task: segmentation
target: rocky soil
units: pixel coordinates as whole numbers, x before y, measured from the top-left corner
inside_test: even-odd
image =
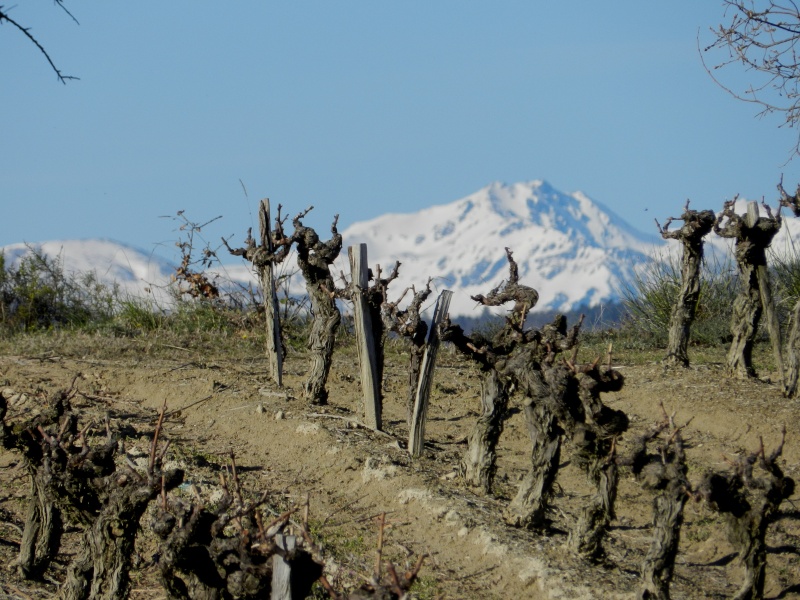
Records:
[[[421,598],[634,598],[637,587],[639,566],[648,548],[653,495],[623,471],[616,514],[602,565],[590,565],[576,559],[566,547],[567,534],[590,490],[583,473],[570,464],[570,445],[563,451],[549,536],[507,527],[499,517],[527,469],[529,442],[521,413],[514,407],[500,442],[496,492],[487,498],[461,484],[457,469],[478,410],[480,386],[474,369],[445,347],[442,351],[430,408],[425,456],[412,461],[406,452],[405,395],[407,357],[398,342],[388,353],[385,383],[384,433],[363,429],[356,356],[351,348],[339,345],[330,379],[330,405],[312,408],[299,397],[308,358],[301,352],[291,352],[286,364],[286,387],[279,389],[265,375],[267,364],[257,347],[202,349],[157,340],[87,338],[7,347],[0,356],[0,380],[6,396],[14,399],[9,418],[35,409],[43,394],[75,384],[79,392],[74,401],[90,415],[109,414],[114,425],[126,426],[128,454],[146,453],[155,416],[166,399],[168,413],[163,434],[173,442],[167,458],[186,468],[190,481],[205,495],[213,495],[233,450],[244,487],[269,494],[274,511],[309,502],[309,524],[326,552],[328,578],[341,588],[355,585],[373,569],[377,536],[376,516],[386,512],[385,557],[404,568],[428,554],[414,593]],[[623,391],[604,397],[606,404],[629,414],[632,424],[623,445],[661,417],[660,402],[680,423],[692,420],[685,429],[690,481],[697,482],[708,468],[722,469],[731,457],[758,449],[760,435],[769,450],[779,443],[782,425],[788,428],[782,464],[787,475],[800,479],[800,403],[782,398],[778,388],[767,380],[741,381],[727,378],[720,364],[706,361],[690,369],[666,370],[654,361],[619,353],[614,363],[627,378]],[[702,503],[689,501],[672,591],[672,598],[729,598],[737,591],[741,570],[720,518]],[[10,568],[21,537],[28,478],[17,454],[0,453],[0,598],[45,598],[53,595],[70,558],[70,539],[42,582],[24,581]],[[800,498],[796,491],[768,533],[767,598],[800,597]],[[153,541],[143,535],[135,559],[133,598],[164,598],[155,577]]]

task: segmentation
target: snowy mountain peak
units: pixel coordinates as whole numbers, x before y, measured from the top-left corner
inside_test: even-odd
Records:
[[[659,238],[638,232],[609,210],[582,193],[564,194],[542,179],[512,184],[495,182],[462,199],[409,214],[393,214],[354,224],[343,232],[346,244],[367,243],[370,263],[389,268],[397,259],[403,264],[396,290],[412,284],[421,285],[432,275],[442,286],[455,291],[451,313],[477,315],[470,295],[486,292],[508,275],[504,247],[513,249],[523,282],[536,288],[540,294],[539,310],[569,310],[617,299],[620,284],[632,276],[634,266],[647,260],[654,246],[664,244]]]

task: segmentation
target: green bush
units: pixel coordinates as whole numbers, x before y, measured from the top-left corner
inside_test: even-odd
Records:
[[[115,286],[110,287],[99,282],[93,272],[78,275],[65,273],[60,258],[50,258],[31,246],[28,252],[14,265],[8,265],[4,255],[0,260],[0,318],[3,329],[8,332],[25,331],[63,327],[78,327],[97,326],[107,323],[113,318],[118,290]]]
[[[626,314],[622,324],[622,330],[634,338],[642,347],[653,346],[662,347],[666,345],[673,307],[681,287],[681,264],[679,259],[670,255],[656,257],[637,272],[635,278],[621,289]],[[730,255],[724,258],[715,255],[710,259],[704,260],[701,271],[701,289],[691,334],[692,342],[696,344],[715,345],[728,341],[730,337],[730,324],[733,302],[737,294],[738,277],[735,265]]]
[[[795,305],[800,299],[800,249],[788,235],[786,245],[781,251],[771,247],[768,252],[768,259],[770,266],[771,279],[773,286],[773,293],[782,322],[785,322]]]
[[[159,307],[149,299],[130,296],[119,302],[115,320],[115,324],[124,331],[135,333],[157,331],[167,327],[167,312]]]

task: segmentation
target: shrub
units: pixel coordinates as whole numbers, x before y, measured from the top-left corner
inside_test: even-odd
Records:
[[[117,286],[108,286],[98,281],[94,273],[72,274],[65,272],[60,257],[50,258],[30,245],[26,254],[14,265],[8,265],[4,255],[0,263],[0,314],[3,329],[7,331],[28,331],[68,326],[68,327],[95,326],[105,324],[113,318],[118,291]]]
[[[770,247],[768,256],[775,300],[783,323],[794,306],[800,299],[800,249],[795,244],[791,237],[787,235],[785,248],[780,250]]]
[[[672,311],[681,286],[681,264],[678,258],[671,255],[656,257],[637,272],[635,278],[621,289],[625,311],[622,329],[630,334],[641,344],[663,347],[667,341]],[[727,341],[730,335],[730,321],[733,302],[736,296],[738,279],[731,255],[723,257],[715,254],[704,259],[701,277],[701,289],[692,330],[692,343],[712,346]]]
[[[156,331],[165,327],[167,323],[167,312],[148,299],[129,296],[119,302],[115,323],[125,331],[134,332],[143,332]]]

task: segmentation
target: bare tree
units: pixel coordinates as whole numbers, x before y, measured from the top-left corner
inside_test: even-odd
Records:
[[[31,32],[31,28],[24,26],[14,19],[9,16],[9,11],[4,5],[0,5],[0,25],[2,25],[5,21],[22,33],[29,41],[35,45],[44,56],[47,61],[61,83],[66,84],[68,80],[76,80],[80,78],[63,74],[61,70],[57,67],[49,54],[45,48]],[[79,24],[77,20],[72,14],[64,5],[64,0],[54,0],[55,4],[61,8],[76,24]]]
[[[785,126],[796,127],[800,121],[800,90],[798,86],[800,71],[800,60],[797,54],[797,45],[800,40],[800,10],[794,0],[724,0],[726,21],[713,30],[714,42],[704,48],[704,52],[719,50],[722,55],[709,63],[703,58],[704,65],[714,81],[735,98],[759,106],[759,116],[775,113],[783,115]],[[753,78],[747,89],[736,89],[724,83],[715,72],[732,64],[740,64],[753,73]],[[793,150],[793,154],[800,154],[800,135]]]

